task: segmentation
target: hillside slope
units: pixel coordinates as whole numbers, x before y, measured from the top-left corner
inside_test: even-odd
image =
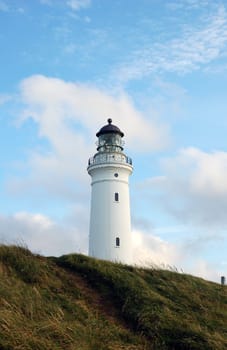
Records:
[[[162,349],[208,349],[219,350],[227,349],[227,288],[192,276],[162,270],[144,269],[106,262],[75,254],[63,256],[59,258],[47,258],[35,255],[25,248],[13,246],[0,246],[0,349],[5,350],[17,349],[30,350],[60,349],[81,350],[104,350],[123,349],[131,350]]]

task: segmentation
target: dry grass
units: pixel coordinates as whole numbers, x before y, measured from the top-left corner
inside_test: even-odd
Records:
[[[28,350],[32,349],[41,350],[47,349],[82,350],[123,350],[207,349],[220,350],[227,349],[227,291],[225,287],[190,276],[167,271],[160,271],[153,269],[142,269],[96,260],[80,255],[70,255],[57,258],[47,258],[33,255],[28,249],[15,246],[8,247],[3,245],[0,249],[0,349],[4,350],[19,349]]]

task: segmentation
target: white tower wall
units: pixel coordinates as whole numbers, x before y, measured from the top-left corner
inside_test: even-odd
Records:
[[[129,197],[129,176],[132,172],[132,166],[126,163],[110,163],[108,164],[104,163],[91,166],[88,171],[92,178],[91,210],[90,217],[89,248],[89,255],[97,258],[131,264],[132,263],[131,240],[130,198]]]

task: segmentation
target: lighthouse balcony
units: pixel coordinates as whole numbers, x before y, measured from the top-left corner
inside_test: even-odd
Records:
[[[104,153],[102,154],[97,154],[89,159],[88,162],[88,166],[101,164],[104,163],[119,163],[128,164],[132,166],[132,159],[129,157],[123,154],[114,153],[110,154]]]

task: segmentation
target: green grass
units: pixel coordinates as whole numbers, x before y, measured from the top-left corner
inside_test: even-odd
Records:
[[[204,349],[222,350],[227,348],[227,288],[192,276],[164,270],[138,268],[94,259],[78,254],[66,255],[59,258],[46,258],[32,254],[28,249],[22,247],[2,245],[0,249],[0,349],[30,349],[117,350],[123,349],[127,350]]]

